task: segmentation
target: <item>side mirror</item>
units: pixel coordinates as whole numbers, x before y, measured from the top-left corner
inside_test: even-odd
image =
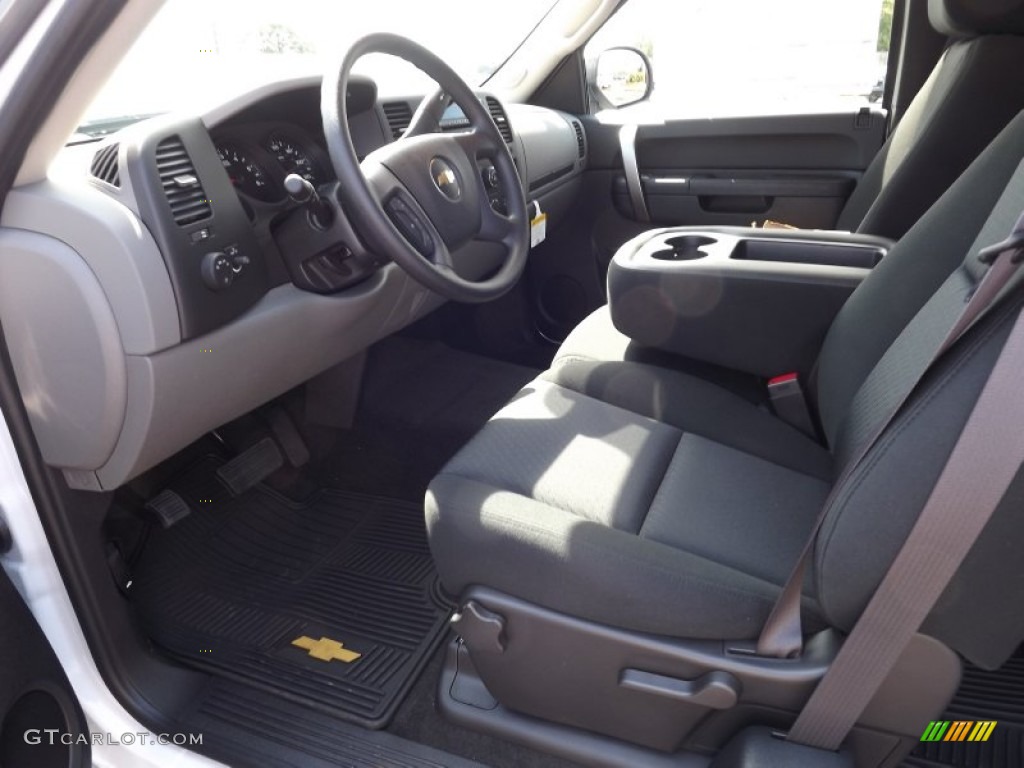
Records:
[[[592,64],[590,75],[591,90],[602,108],[620,108],[646,100],[651,94],[654,84],[651,64],[646,55],[637,49],[629,47],[613,47],[603,51]]]

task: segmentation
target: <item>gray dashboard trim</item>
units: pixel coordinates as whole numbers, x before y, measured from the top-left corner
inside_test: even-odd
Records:
[[[549,109],[519,104],[506,106],[510,124],[522,149],[523,167],[520,174],[528,197],[538,195],[581,173],[585,163],[585,158],[579,158],[575,132],[569,115]]]
[[[115,338],[127,354],[148,354],[176,345],[181,339],[177,306],[164,261],[149,231],[130,209],[86,183],[47,180],[10,191],[0,221],[2,226],[39,232],[60,240],[78,253],[98,279],[116,321]]]
[[[211,333],[153,355],[126,357],[128,392],[124,428],[113,454],[94,474],[66,472],[65,477],[74,488],[113,489],[181,449],[199,436],[291,389],[440,306],[444,299],[411,280],[404,272],[391,263],[365,283],[339,294],[324,296],[301,291],[290,284],[273,289],[243,317]]]
[[[0,231],[0,313],[17,381],[43,457],[52,465],[75,468],[91,468],[103,464],[113,452],[124,421],[127,392],[126,365],[115,319],[99,281],[77,252],[53,237],[15,229],[4,229]]]

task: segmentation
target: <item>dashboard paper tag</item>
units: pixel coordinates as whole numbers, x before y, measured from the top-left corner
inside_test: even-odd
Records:
[[[531,248],[535,248],[545,240],[546,236],[546,227],[548,215],[542,212],[538,202],[532,203],[536,208],[537,214],[531,221]]]

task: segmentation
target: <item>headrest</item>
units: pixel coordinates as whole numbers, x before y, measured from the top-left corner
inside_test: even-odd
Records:
[[[952,37],[967,37],[988,34],[1011,34],[1024,35],[1024,0],[929,0],[928,12],[931,25],[940,33]]]

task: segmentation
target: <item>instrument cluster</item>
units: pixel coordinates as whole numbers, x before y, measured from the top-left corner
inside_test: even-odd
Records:
[[[297,126],[286,124],[274,125],[252,125],[238,126],[215,134],[214,141],[218,156],[236,192],[246,201],[272,205],[285,201],[284,177],[295,172],[317,187],[331,180],[330,164],[323,149],[303,130]]]

